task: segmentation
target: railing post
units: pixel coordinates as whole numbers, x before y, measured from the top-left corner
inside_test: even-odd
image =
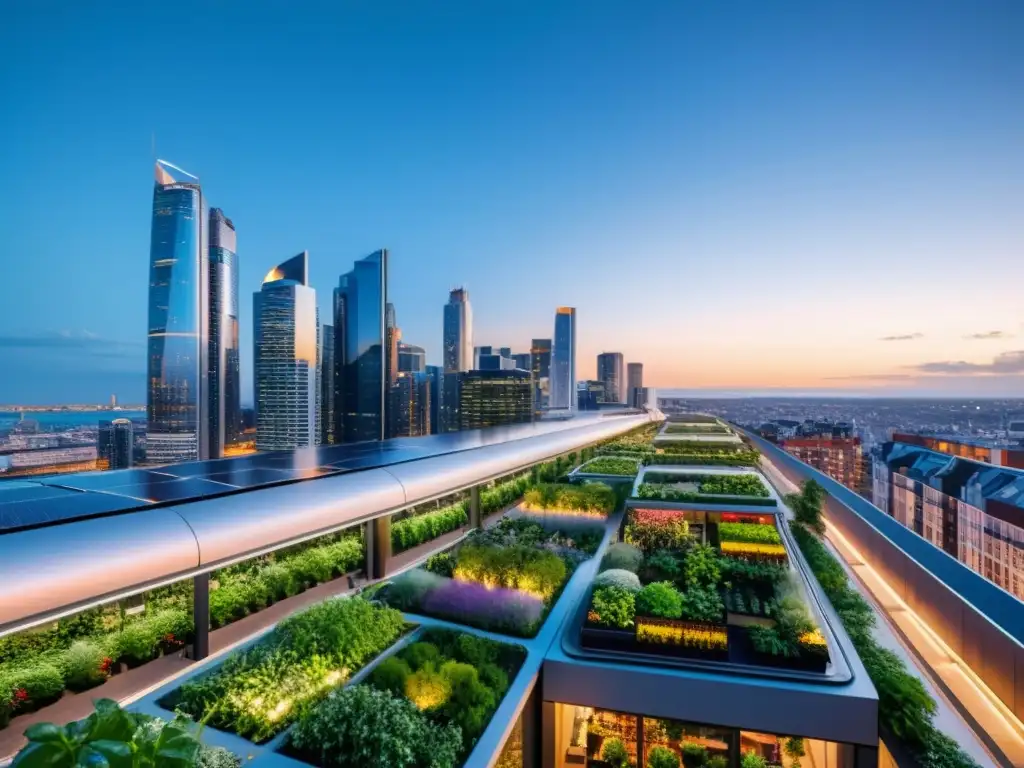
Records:
[[[365,569],[368,578],[372,580],[385,578],[387,575],[391,549],[390,516],[385,515],[374,519],[366,523],[364,538],[365,552]]]
[[[481,528],[482,526],[480,503],[480,488],[477,484],[470,489],[469,513],[469,524],[471,528]]]
[[[210,575],[208,572],[193,577],[193,613],[195,632],[193,647],[192,658],[197,661],[207,658],[209,654],[210,610],[209,592]]]

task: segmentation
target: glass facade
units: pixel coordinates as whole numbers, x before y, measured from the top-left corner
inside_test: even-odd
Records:
[[[207,247],[203,196],[199,183],[179,183],[158,162],[153,201],[150,259],[147,367],[147,462],[166,463],[208,458],[208,368]]]
[[[134,461],[134,425],[130,419],[121,418],[110,421],[99,421],[97,448],[97,469],[104,469],[108,470],[132,468]]]
[[[255,377],[257,413],[257,449],[261,451],[282,450],[313,446],[316,439],[317,363],[317,316],[315,292],[308,284],[308,256],[305,252],[272,269],[267,276],[260,291],[254,294]]]
[[[532,398],[532,378],[528,372],[517,370],[478,370],[462,374],[459,389],[459,427],[464,430],[533,422]]]
[[[472,310],[467,289],[460,288],[450,291],[449,301],[444,310],[443,345],[443,364],[445,373],[463,372],[472,369],[474,356]]]
[[[222,457],[225,446],[237,440],[241,433],[238,274],[236,232],[232,221],[225,216],[222,210],[214,207],[209,214],[209,322],[208,354],[209,412],[209,459]]]
[[[356,262],[352,271],[342,276],[334,295],[335,331],[335,433],[342,443],[384,439],[386,426],[387,363],[385,325],[388,254],[386,250],[380,250]]]
[[[576,380],[575,357],[576,350],[575,325],[575,308],[559,307],[556,313],[550,375],[550,393],[549,404],[552,409],[576,409]]]
[[[431,406],[431,378],[425,373],[400,372],[391,391],[391,407],[389,411],[392,420],[391,435],[395,437],[413,437],[431,434],[430,418]]]
[[[440,426],[440,410],[442,383],[444,374],[441,366],[426,366],[426,373],[429,378],[430,400],[429,408],[430,428],[430,434],[437,434],[441,431]]]
[[[422,347],[399,342],[398,347],[398,372],[422,373],[426,371],[426,355],[425,351]]]
[[[534,382],[534,410],[538,413],[549,406],[551,359],[552,353],[552,339],[533,339],[531,345],[531,366]]]
[[[335,340],[334,327],[328,324],[320,326],[319,363],[320,370],[319,383],[319,405],[318,420],[320,432],[320,445],[331,445],[337,442],[335,434],[335,404],[334,400],[335,380]]]
[[[646,397],[641,403],[638,391],[643,389],[643,363],[627,363],[627,380],[626,387],[627,405],[634,407],[642,407],[646,402]]]
[[[614,352],[599,354],[597,360],[597,378],[602,383],[604,390],[604,398],[606,402],[619,403],[625,402],[624,383],[624,359],[621,353]]]

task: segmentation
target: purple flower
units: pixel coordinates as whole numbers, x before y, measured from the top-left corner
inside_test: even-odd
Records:
[[[503,629],[520,633],[532,633],[540,619],[544,609],[543,601],[521,591],[503,588],[488,588],[481,584],[452,579],[434,588],[422,602],[424,613],[487,629]]]

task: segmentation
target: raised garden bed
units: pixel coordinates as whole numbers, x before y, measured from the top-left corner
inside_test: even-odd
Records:
[[[577,470],[577,474],[607,475],[612,476],[635,477],[639,470],[640,460],[636,458],[630,458],[618,456],[601,456],[590,461],[583,465]]]
[[[720,434],[725,435],[734,434],[730,429],[719,424],[677,424],[669,423],[664,429],[663,434],[669,435],[684,434],[695,434],[699,435],[708,434]]]
[[[552,513],[604,519],[614,510],[617,500],[615,490],[602,483],[597,482],[583,484],[551,483],[534,486],[526,492],[521,509],[533,512]]]
[[[280,752],[320,768],[361,768],[368,765],[408,766],[413,765],[459,765],[465,759],[490,721],[525,659],[525,650],[520,646],[501,643],[467,633],[432,628],[422,631],[413,642],[376,666],[364,683],[337,691],[302,715],[280,748]]]

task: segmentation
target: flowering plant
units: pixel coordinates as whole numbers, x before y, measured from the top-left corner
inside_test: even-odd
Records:
[[[673,510],[635,509],[631,511],[625,531],[625,539],[627,543],[632,544],[647,552],[652,552],[659,549],[679,549],[685,547],[689,539],[689,528],[683,512]]]
[[[539,598],[518,590],[496,587],[490,588],[482,584],[454,579],[441,583],[430,592],[423,601],[422,610],[427,614],[483,628],[527,636],[535,634],[544,610],[544,602]]]

